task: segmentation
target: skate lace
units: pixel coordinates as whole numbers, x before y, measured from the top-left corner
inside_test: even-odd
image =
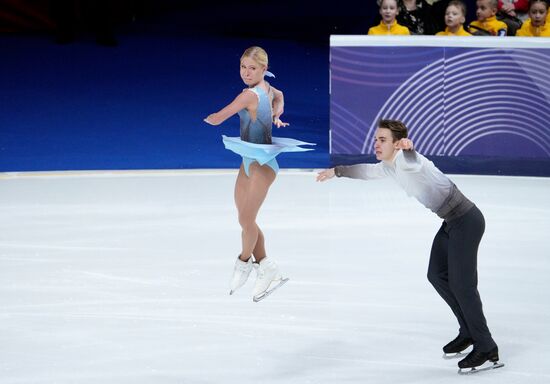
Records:
[[[261,280],[262,279],[264,278],[265,274],[265,269],[258,265],[253,265],[256,267],[257,271],[257,279]]]

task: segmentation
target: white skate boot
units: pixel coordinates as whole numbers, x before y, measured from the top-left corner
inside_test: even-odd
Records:
[[[276,263],[266,257],[254,266],[257,268],[257,278],[253,293],[253,301],[258,302],[266,297],[289,280],[288,278],[283,278]]]
[[[243,286],[246,282],[248,278],[253,267],[252,257],[251,256],[247,262],[243,261],[238,257],[235,264],[233,275],[231,282],[230,295],[231,295],[239,288]]]

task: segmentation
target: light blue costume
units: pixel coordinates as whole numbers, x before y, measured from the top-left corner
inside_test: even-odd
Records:
[[[240,119],[240,138],[223,136],[223,141],[226,148],[242,156],[245,173],[249,177],[249,169],[251,164],[256,161],[261,165],[268,165],[277,174],[279,170],[279,166],[276,159],[277,155],[282,152],[297,152],[313,150],[299,147],[301,145],[316,145],[314,144],[292,139],[272,137],[272,116],[271,101],[269,96],[263,88],[257,86],[249,89],[257,95],[259,101],[255,120],[252,119],[247,109],[243,109],[238,112]]]

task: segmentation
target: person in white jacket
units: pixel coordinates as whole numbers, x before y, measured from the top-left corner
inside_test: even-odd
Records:
[[[478,247],[485,229],[485,222],[481,211],[468,199],[463,195],[453,182],[430,161],[415,151],[413,142],[408,138],[408,130],[403,122],[396,120],[381,120],[375,133],[374,146],[376,157],[380,162],[373,164],[364,163],[347,166],[339,166],[319,172],[316,181],[327,181],[335,176],[367,180],[390,177],[396,181],[406,192],[443,219],[442,225],[436,235],[432,245],[427,278],[450,307],[457,319],[460,327],[458,336],[442,348],[446,354],[458,355],[472,344],[474,349],[458,363],[459,369],[476,368],[488,361],[500,366],[497,346],[489,330],[482,308],[482,303],[478,292],[477,257]]]

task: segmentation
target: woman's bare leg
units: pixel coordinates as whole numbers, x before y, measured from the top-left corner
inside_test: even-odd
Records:
[[[253,253],[258,262],[266,256],[265,247],[265,240],[262,232],[256,223],[256,218],[259,210],[266,196],[268,191],[276,176],[272,169],[267,166],[261,166],[255,162],[250,165],[249,173],[250,177],[246,176],[242,165],[238,175],[235,190],[235,201],[239,216],[239,222],[242,228],[242,245],[241,260],[247,261]]]
[[[265,242],[265,241],[263,233],[259,227],[260,226],[257,226],[258,230],[258,235],[255,247],[254,246],[253,254],[256,262],[260,262],[262,259],[266,257]]]

